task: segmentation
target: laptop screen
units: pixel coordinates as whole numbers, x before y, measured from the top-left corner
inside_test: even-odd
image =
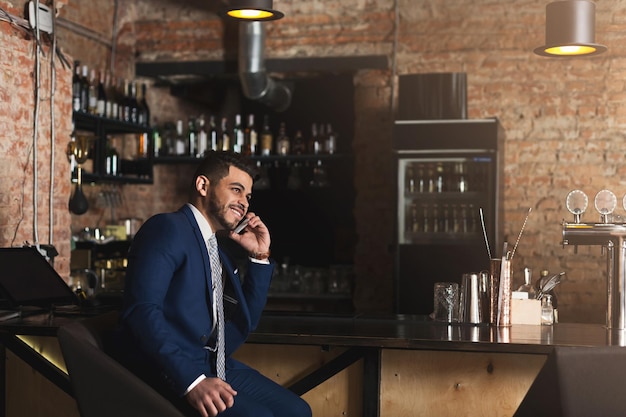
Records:
[[[51,307],[53,305],[78,304],[77,296],[37,249],[33,247],[19,247],[15,248],[0,248],[0,292],[8,300],[10,307],[29,306]]]

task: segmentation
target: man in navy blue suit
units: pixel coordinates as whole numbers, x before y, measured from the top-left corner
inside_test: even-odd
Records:
[[[167,396],[189,416],[311,417],[311,408],[301,398],[230,356],[245,340],[258,323],[265,304],[274,266],[269,257],[271,240],[269,231],[259,216],[248,211],[256,171],[246,158],[231,152],[209,152],[196,171],[191,186],[189,202],[175,212],[158,214],[147,220],[135,236],[129,254],[125,285],[124,302],[116,342],[118,354],[125,364]],[[215,232],[222,233],[248,255],[241,269],[247,272],[242,277],[232,254],[227,253],[227,245],[219,244],[224,292],[225,338],[226,371],[224,379],[218,377],[216,358],[217,345],[215,287],[209,255],[209,240]],[[235,233],[233,229],[245,217],[249,222],[242,233]]]

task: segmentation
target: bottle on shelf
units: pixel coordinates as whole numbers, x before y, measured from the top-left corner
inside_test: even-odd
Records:
[[[105,71],[105,82],[104,86],[105,92],[105,111],[104,117],[111,119],[115,113],[114,114],[115,95],[113,87],[112,89],[113,83],[113,78],[109,71]]]
[[[81,87],[81,91],[80,100],[81,106],[80,111],[84,113],[89,113],[89,72],[87,65],[82,65]]]
[[[89,75],[89,84],[88,93],[89,97],[88,102],[88,113],[92,114],[96,114],[97,107],[98,91],[98,81],[96,75],[95,69],[91,68]]]
[[[127,122],[131,122],[131,110],[130,87],[130,82],[124,78],[122,90],[123,92],[121,95],[122,99],[121,100],[121,108],[122,106],[121,116],[120,120]]]
[[[221,144],[220,149],[224,151],[229,151],[233,149],[232,144],[232,138],[231,134],[228,130],[227,118],[223,116],[221,123],[220,136],[220,140]]]
[[[180,118],[176,123],[176,130],[174,140],[174,153],[178,156],[182,156],[187,154],[187,146],[186,148],[187,141],[184,135],[183,126],[183,122]]]
[[[290,144],[291,146],[290,140],[286,132],[285,122],[281,122],[280,125],[278,135],[276,139],[276,154],[281,156],[285,156],[290,154]]]
[[[261,133],[261,156],[267,156],[271,155],[272,151],[273,143],[273,135],[270,128],[269,123],[269,116],[265,114],[263,122],[263,127]]]
[[[150,117],[151,115],[149,105],[148,105],[146,96],[147,88],[146,84],[142,82],[140,93],[139,107],[140,109],[140,124],[146,126],[150,126]]]
[[[244,148],[243,153],[246,155],[256,155],[258,151],[258,134],[255,127],[254,114],[249,114],[246,127],[244,131]]]
[[[318,145],[318,154],[324,154],[325,152],[326,134],[325,125],[321,122],[319,125],[317,137]]]
[[[157,157],[161,156],[162,142],[161,130],[159,129],[154,129],[152,133],[153,143],[153,157]]]
[[[113,145],[107,142],[106,156],[105,167],[105,171],[106,175],[116,176],[120,173],[119,170],[119,155],[117,151]]]
[[[72,79],[72,107],[73,111],[81,111],[81,90],[82,82],[80,72],[80,61],[74,61],[74,71]]]
[[[106,104],[107,100],[105,88],[105,74],[103,69],[99,73],[97,85],[97,90],[96,107],[95,114],[103,118],[106,114]]]
[[[197,121],[198,127],[197,138],[198,136],[198,146],[197,151],[195,156],[199,158],[204,156],[209,147],[209,137],[208,133],[206,129],[206,124],[204,115],[200,115]]]
[[[318,127],[316,123],[312,123],[311,128],[311,136],[309,142],[309,153],[316,155],[322,153],[322,143],[321,139],[319,135]]]
[[[189,117],[188,120],[187,136],[186,153],[188,156],[195,157],[197,156],[198,146],[198,139],[195,121],[195,117]]]
[[[135,81],[129,81],[129,96],[130,118],[130,122],[134,124],[139,124],[139,107],[137,99],[137,86]]]
[[[127,87],[126,80],[121,77],[117,79],[116,92],[116,101],[118,105],[118,110],[116,120],[124,121],[127,115],[127,111],[128,109],[126,105],[126,93]]]
[[[293,139],[291,148],[292,150],[292,154],[297,155],[307,154],[306,146],[306,144],[303,136],[301,130],[297,130],[295,135]]]
[[[233,146],[232,144],[233,150],[237,153],[242,153],[244,149],[244,131],[243,126],[241,121],[241,117],[240,113],[235,115],[235,120],[233,128]]]
[[[210,149],[212,150],[216,150],[220,149],[219,147],[220,143],[218,130],[216,125],[215,116],[211,115],[209,119],[209,141]]]
[[[327,127],[325,142],[325,146],[324,148],[326,153],[331,154],[332,154],[336,153],[337,135],[335,131],[333,130],[332,125],[328,122]]]

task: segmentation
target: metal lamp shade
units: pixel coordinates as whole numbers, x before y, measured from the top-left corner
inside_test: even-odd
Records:
[[[589,56],[599,54],[607,50],[606,46],[595,43],[595,4],[589,1],[581,0],[554,1],[546,6],[546,26],[545,33],[546,45],[534,49],[535,54],[551,57]]]
[[[266,21],[277,20],[285,16],[283,13],[273,9],[273,0],[230,0],[226,14],[229,16],[240,20],[257,21]]]

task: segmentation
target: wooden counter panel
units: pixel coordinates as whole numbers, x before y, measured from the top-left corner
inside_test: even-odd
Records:
[[[341,348],[332,348],[326,351],[317,346],[272,345],[253,344],[245,344],[233,356],[237,359],[251,366],[274,381],[284,386],[288,386],[335,358],[347,349]],[[362,416],[362,382],[363,378],[362,361],[358,361],[352,365],[302,396],[312,408],[314,416]]]
[[[509,417],[513,415],[546,360],[546,355],[495,353],[424,351],[394,350],[387,349],[382,352],[381,396],[381,417],[419,416],[458,417]]]

